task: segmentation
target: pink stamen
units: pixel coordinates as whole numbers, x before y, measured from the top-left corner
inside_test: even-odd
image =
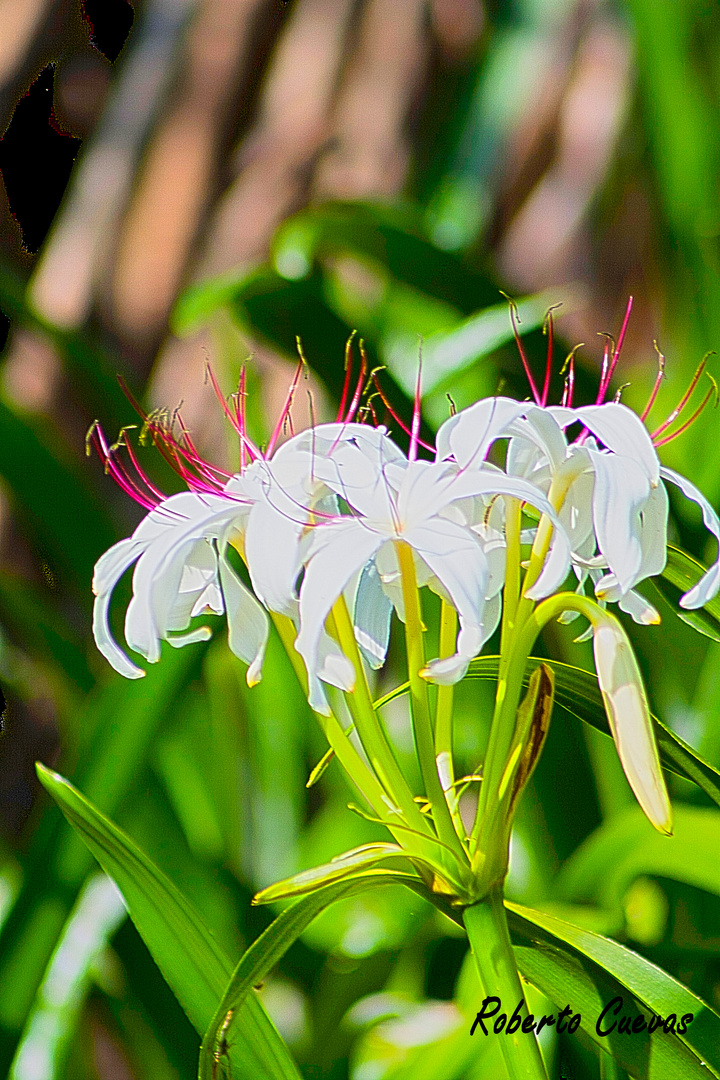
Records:
[[[422,342],[420,346],[416,384],[413,407],[413,411],[408,459],[412,461],[416,460],[421,417],[421,388],[422,366]]]
[[[601,374],[598,393],[596,400],[596,404],[601,404],[604,400],[609,378],[611,346],[614,350],[615,342],[611,335],[607,334],[599,334],[605,337],[605,345],[603,355]]]
[[[245,469],[247,461],[246,408],[246,369],[243,363],[240,374],[236,403],[237,427],[239,438],[239,456],[240,472],[243,473]]]
[[[562,305],[557,305],[550,307],[547,311],[544,328],[548,338],[548,344],[545,376],[542,394],[540,403],[543,408],[546,407],[549,391],[552,367],[554,340],[554,326],[553,311]]]
[[[377,393],[391,417],[398,425],[405,434],[412,437],[411,429],[407,425],[394,410],[384,393],[377,377],[377,372],[384,369],[378,368],[371,373],[370,377],[376,388]],[[431,453],[435,452],[434,448],[422,440],[418,436],[416,444]]]
[[[667,429],[681,413],[687,404],[704,371],[708,357],[713,353],[708,353],[702,360],[697,369],[686,392],[676,407],[667,418],[650,436],[653,440]]]
[[[624,318],[616,348],[614,350],[607,372],[603,376],[598,397],[596,404],[600,404],[604,399],[606,393],[619,359],[620,354],[624,341],[633,305],[634,298],[630,294]]]
[[[345,375],[342,395],[336,418],[337,422],[341,422],[345,413],[352,373],[353,364],[352,355],[352,343],[356,333],[353,329],[346,343],[345,350],[345,358],[344,365]]]
[[[148,510],[152,510],[165,498],[149,481],[141,469],[138,469],[139,477],[152,493],[151,497],[144,493],[139,485],[130,475],[121,461],[117,460],[114,455],[114,448],[109,447],[100,425],[96,422],[89,431],[87,441],[92,441],[105,470],[132,499]]]
[[[542,402],[532,375],[528,361],[524,350],[516,323],[520,322],[515,301],[501,290],[501,295],[505,296],[509,303],[510,307],[510,314],[513,333],[516,345],[536,404],[540,405]]]
[[[712,385],[705,395],[702,401],[690,417],[675,431],[660,439],[653,438],[654,445],[657,447],[661,446],[676,438],[689,428],[704,410],[710,399],[714,394],[715,398],[715,407],[717,407],[718,397],[718,387],[713,378],[709,375]]]
[[[357,410],[363,390],[368,366],[366,353],[365,351],[364,342],[361,338],[358,343],[361,357],[361,365],[359,377],[353,397],[349,408],[344,418],[343,424],[350,423]]]
[[[567,407],[572,407],[572,402],[575,378],[574,371],[574,361],[575,355],[579,349],[583,347],[584,343],[578,343],[571,351],[566,358],[560,372],[561,377],[568,369],[568,374],[565,379],[561,405]]]
[[[300,377],[305,365],[305,361],[302,353],[299,339],[297,339],[298,345],[300,352],[300,359],[284,405],[267,447],[266,454],[268,457],[272,454],[278,439],[284,428],[286,419],[289,415]]]
[[[656,341],[655,340],[654,345],[658,358],[658,371],[654,385],[647,403],[645,407],[640,415],[640,419],[644,422],[652,408],[655,402],[662,381],[665,376],[665,356],[660,351]]]

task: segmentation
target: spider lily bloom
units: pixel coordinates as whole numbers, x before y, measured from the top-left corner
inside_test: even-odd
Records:
[[[133,581],[134,594],[127,611],[124,630],[129,647],[153,663],[159,660],[162,639],[176,647],[211,636],[205,626],[185,633],[192,617],[206,610],[227,614],[230,648],[249,665],[247,679],[251,685],[259,680],[268,634],[268,618],[262,606],[240,579],[226,556],[229,544],[243,553],[256,595],[269,610],[290,616],[297,624],[295,582],[302,564],[303,533],[329,491],[313,471],[319,447],[328,457],[347,440],[366,447],[387,439],[384,432],[352,424],[330,424],[299,434],[279,448],[272,458],[264,458],[255,450],[255,460],[222,484],[192,450],[193,472],[182,472],[196,490],[164,498],[143,475],[128,444],[124,444],[145,487],[138,486],[96,427],[92,434],[108,468],[125,489],[150,511],[131,537],[114,545],[96,564],[93,587],[95,593],[94,632],[99,649],[117,671],[129,678],[140,678],[145,672],[131,661],[112,638],[107,620],[111,593],[123,573],[136,563]],[[318,677],[344,689],[352,689],[354,677],[352,665],[324,632],[319,643]],[[172,444],[166,431],[162,436],[175,452],[189,453],[187,445]]]
[[[204,611],[227,612],[230,648],[249,665],[247,679],[251,685],[259,679],[268,633],[268,621],[264,610],[238,577],[227,558],[227,546],[249,514],[250,505],[229,494],[185,492],[161,501],[140,524],[131,537],[115,544],[97,562],[92,585],[95,596],[93,630],[99,650],[117,671],[129,678],[141,678],[146,672],[131,662],[112,637],[107,620],[111,594],[122,574],[134,564],[133,593],[125,618],[125,635],[129,646],[152,663],[159,661],[161,639],[178,646],[210,637],[210,630],[204,627],[174,636],[179,631],[186,631],[192,617]]]
[[[668,500],[663,478],[678,486],[686,496],[701,505],[706,526],[720,538],[720,522],[704,496],[687,479],[660,465],[652,438],[639,416],[617,401],[571,409],[567,406],[549,407],[503,398],[486,399],[448,419],[438,432],[437,460],[454,460],[463,468],[480,467],[495,440],[509,438],[505,470],[538,486],[555,507],[573,546],[573,560],[582,588],[588,573],[593,579],[597,598],[617,603],[639,623],[659,622],[658,612],[633,588],[641,581],[662,571],[665,565]],[[680,601],[683,607],[700,607],[715,595],[720,585],[720,559]],[[567,429],[579,422],[584,430],[574,442],[567,441]]]
[[[489,626],[485,618],[485,604],[490,584],[490,566],[482,538],[462,520],[457,507],[478,496],[504,494],[526,501],[551,518],[556,528],[553,544],[535,587],[538,596],[549,595],[562,583],[569,569],[569,544],[552,507],[541,491],[521,479],[511,478],[492,468],[460,471],[454,464],[409,461],[397,452],[393,460],[386,457],[386,444],[378,443],[374,454],[368,454],[348,440],[329,458],[317,458],[316,467],[326,485],[349,510],[314,527],[305,561],[305,573],[300,592],[300,630],[295,646],[305,661],[310,683],[310,702],[317,711],[327,711],[327,704],[316,674],[318,645],[326,617],[353,577],[374,561],[381,577],[397,578],[399,567],[396,545],[402,542],[411,547],[421,580],[435,579],[437,589],[458,611],[460,626],[455,655],[432,661],[422,673],[433,682],[449,683],[458,682],[492,630],[498,617],[494,613]]]

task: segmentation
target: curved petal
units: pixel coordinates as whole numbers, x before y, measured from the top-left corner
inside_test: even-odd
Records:
[[[716,595],[720,586],[720,519],[707,499],[690,481],[670,468],[661,467],[661,476],[679,487],[685,496],[699,505],[701,509],[705,526],[716,538],[719,542],[718,558],[693,588],[680,598],[679,604],[686,609],[700,608]]]
[[[636,584],[640,576],[643,557],[640,514],[647,503],[650,492],[649,480],[643,468],[632,459],[616,455],[588,450],[595,473],[595,484],[593,498],[593,517],[598,546],[624,592]]]
[[[557,469],[566,458],[568,450],[563,430],[549,411],[541,407],[529,405],[524,416],[516,419],[508,426],[508,433],[515,438],[519,437],[537,448],[548,462],[553,471]]]
[[[93,579],[93,589],[95,596],[93,615],[93,633],[98,649],[116,671],[128,678],[135,679],[144,677],[145,671],[132,663],[123,651],[118,646],[111,633],[108,620],[109,605],[113,589],[125,571],[141,556],[147,545],[138,539],[129,538],[120,541],[103,554],[96,564]]]
[[[197,541],[219,538],[238,517],[245,518],[247,505],[221,495],[193,495],[179,503],[177,495],[150,513],[149,518],[154,515],[166,525],[165,529],[157,534],[137,563],[133,580],[133,597],[128,607],[125,623],[125,633],[128,644],[152,663],[160,658],[160,643],[169,629],[171,613],[176,602],[185,564],[190,561]],[[177,510],[177,506],[182,506],[182,515]]]
[[[355,598],[353,619],[356,641],[365,660],[373,670],[379,669],[385,663],[390,635],[392,604],[385,592],[375,561],[371,560],[366,564],[361,573]]]
[[[318,665],[319,645],[325,621],[333,605],[341,594],[351,577],[363,567],[383,542],[383,537],[354,519],[347,519],[325,524],[315,530],[300,594],[300,631],[295,643],[296,650],[302,657],[307,668],[309,687],[308,699],[313,709],[327,716],[328,706],[319,679]]]
[[[638,463],[653,487],[659,482],[660,466],[656,451],[645,425],[635,413],[623,404],[611,402],[603,404],[586,406],[574,409],[575,416],[613,453],[630,458]]]
[[[247,685],[252,686],[260,681],[262,665],[267,644],[269,629],[268,617],[257,600],[238,577],[228,560],[224,548],[219,558],[219,574],[228,622],[228,644],[234,654],[249,665],[246,675]]]
[[[259,501],[251,508],[245,532],[244,549],[248,568],[254,591],[262,603],[272,611],[288,615],[296,597],[295,584],[301,567],[300,541],[304,526],[279,512],[269,501]]]
[[[484,460],[493,442],[504,435],[512,422],[526,413],[530,407],[530,403],[520,403],[507,397],[494,397],[481,400],[446,420],[438,430],[436,440],[436,461],[440,462],[452,457],[461,468],[466,468],[471,464],[479,466]]]
[[[437,518],[427,524],[415,527],[404,535],[404,539],[420,556],[446,590],[459,615],[460,625],[455,656],[432,661],[426,666],[426,676],[433,681],[457,682],[464,675],[470,660],[479,652],[486,637],[483,620],[484,610],[489,574],[487,559],[480,542],[474,534],[462,526],[444,519]]]

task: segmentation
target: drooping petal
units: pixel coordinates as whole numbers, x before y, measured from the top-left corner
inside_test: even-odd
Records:
[[[650,492],[649,480],[643,468],[630,458],[589,450],[595,474],[595,483],[593,497],[593,518],[598,545],[610,568],[617,578],[624,593],[639,581],[643,556],[640,514],[647,503]]]
[[[325,621],[332,607],[353,575],[363,567],[383,542],[384,537],[353,518],[322,525],[315,530],[300,594],[300,631],[294,646],[306,664],[309,686],[308,698],[312,708],[328,716],[328,706],[318,675],[318,649]]]
[[[632,589],[618,599],[620,609],[631,615],[636,623],[644,625],[657,625],[662,621],[656,608],[639,593]]]
[[[128,644],[153,664],[160,658],[160,642],[168,632],[171,613],[176,604],[185,564],[192,565],[192,555],[198,542],[220,537],[233,521],[245,519],[248,507],[224,495],[189,494],[181,496],[174,496],[147,515],[166,527],[158,532],[137,563],[133,579],[133,597],[128,607],[125,623],[125,634]]]
[[[438,430],[436,440],[436,461],[440,462],[452,457],[461,468],[466,468],[471,464],[480,466],[484,460],[492,443],[503,436],[512,422],[526,413],[530,407],[529,403],[520,403],[507,397],[496,397],[481,400],[446,420]]]
[[[635,413],[623,404],[611,402],[605,404],[580,407],[573,410],[575,417],[579,420],[610,450],[615,454],[632,459],[640,466],[653,487],[658,484],[660,475],[660,466],[656,451],[649,434],[643,423]]]
[[[460,625],[455,656],[432,661],[426,666],[427,677],[434,681],[444,680],[455,682],[462,678],[471,659],[478,654],[487,636],[484,631],[483,615],[489,575],[487,560],[481,544],[474,534],[462,526],[447,520],[437,518],[404,533],[404,539],[420,556],[447,591],[459,616]]]
[[[93,589],[95,596],[93,615],[93,632],[98,649],[116,671],[128,678],[135,679],[143,677],[146,672],[131,662],[115,641],[110,631],[108,616],[109,605],[113,589],[123,574],[140,556],[146,547],[144,542],[131,538],[120,541],[103,554],[96,564],[93,579]]]
[[[711,505],[697,487],[680,474],[671,469],[662,467],[661,476],[680,488],[685,496],[700,506],[705,526],[719,542],[718,558],[693,588],[680,598],[679,604],[688,610],[701,607],[716,595],[720,586],[720,519]]]
[[[594,626],[593,642],[596,669],[610,727],[625,774],[643,810],[651,822],[659,831],[670,834],[672,830],[672,812],[659,758],[643,683],[631,645],[619,623],[610,617]]]
[[[356,641],[365,660],[372,669],[377,670],[385,663],[390,635],[392,604],[383,589],[381,578],[373,559],[366,564],[361,573],[355,598],[353,619]]]
[[[300,546],[303,525],[277,510],[271,501],[257,501],[250,511],[245,532],[244,548],[248,569],[255,593],[262,603],[271,610],[283,614],[288,614],[295,596],[295,584],[301,567]]]
[[[269,628],[268,617],[256,599],[239,578],[227,559],[224,548],[219,557],[219,574],[228,622],[228,641],[231,651],[248,665],[246,679],[249,686],[255,685],[261,678],[261,670],[268,638]]]

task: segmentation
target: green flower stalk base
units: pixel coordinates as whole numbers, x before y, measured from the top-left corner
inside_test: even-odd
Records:
[[[522,1032],[522,1021],[529,1015],[510,940],[501,890],[497,890],[481,902],[464,909],[463,918],[484,997],[499,997],[507,1017],[511,1016],[519,1002],[523,1003],[518,1013],[523,1018],[517,1029],[510,1034],[504,1029],[496,1033],[492,1027],[488,1027],[488,1037],[497,1039],[504,1059],[510,1080],[547,1080],[548,1076],[534,1032]]]

